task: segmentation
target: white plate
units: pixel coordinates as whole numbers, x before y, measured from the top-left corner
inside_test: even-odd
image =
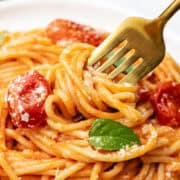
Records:
[[[123,9],[115,7],[103,6],[98,3],[94,3],[81,0],[77,0],[76,2],[72,0],[11,0],[5,1],[0,2],[0,18],[1,16],[0,27],[1,29],[16,30],[22,30],[46,26],[50,21],[56,18],[65,18],[77,21],[78,22],[87,24],[98,28],[107,30],[111,31],[124,19],[129,16],[137,15],[137,13]],[[165,37],[168,52],[176,59],[179,64],[180,62],[180,53],[179,49],[180,45],[180,38],[174,33],[169,31],[165,32]]]

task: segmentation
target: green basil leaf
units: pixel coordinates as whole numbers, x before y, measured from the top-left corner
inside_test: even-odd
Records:
[[[134,68],[133,66],[129,66],[124,72],[126,74],[130,73]]]
[[[114,63],[114,66],[117,67],[121,64],[124,63],[122,62],[126,60],[123,56],[122,58]],[[132,65],[130,66],[124,71],[122,72],[125,74],[127,74],[131,72],[134,68]]]
[[[139,138],[131,129],[124,125],[120,123],[110,119],[96,119],[93,123],[90,129],[89,134],[89,141],[91,145],[98,149],[109,150],[119,150],[127,146],[131,146],[136,144],[140,144],[140,140]]]
[[[0,37],[0,43],[2,43],[6,37],[7,33],[5,32],[1,32]]]

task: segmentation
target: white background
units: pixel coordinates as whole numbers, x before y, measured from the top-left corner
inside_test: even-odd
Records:
[[[141,15],[145,17],[146,18],[153,18],[159,15],[172,1],[173,0],[83,0],[88,2],[90,1],[94,3],[103,4],[116,7],[116,8],[120,7],[122,9],[126,9],[131,12],[132,12],[131,14],[133,15],[133,12]],[[166,29],[169,29],[175,33],[176,33],[177,36],[180,37],[180,10],[178,11],[168,23]],[[77,0],[73,0],[75,1]]]

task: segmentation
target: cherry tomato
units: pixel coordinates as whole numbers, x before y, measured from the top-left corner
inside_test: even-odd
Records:
[[[49,24],[46,30],[46,33],[47,35],[54,43],[59,42],[62,44],[65,43],[69,42],[70,43],[75,42],[79,42],[91,44],[95,46],[97,46],[104,40],[105,36],[106,35],[104,35],[93,28],[68,20],[60,19],[56,19]]]
[[[36,71],[32,71],[25,74],[26,75],[19,76],[11,82],[8,88],[7,100],[9,113],[11,117],[13,124],[17,127],[27,128],[31,128],[38,127],[45,124],[46,120],[46,114],[44,108],[44,104],[47,97],[50,93],[50,87],[48,83],[43,76]]]
[[[137,95],[138,97],[138,102],[141,102],[139,103],[144,102],[148,101],[151,95],[150,89],[149,91],[147,88],[141,87],[138,89]]]
[[[156,91],[155,92],[151,97],[151,101],[153,106],[155,110],[156,116],[157,114],[157,119],[159,120],[160,124],[164,125],[175,126],[179,126],[180,124],[180,83],[170,82],[166,82],[157,87]]]

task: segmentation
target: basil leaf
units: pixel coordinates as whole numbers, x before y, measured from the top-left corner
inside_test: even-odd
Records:
[[[89,141],[91,145],[98,149],[109,150],[119,150],[125,147],[126,146],[131,146],[136,144],[140,144],[140,140],[139,138],[131,129],[124,125],[120,123],[110,119],[96,119],[93,123],[90,129],[89,134]]]
[[[129,66],[124,72],[126,74],[130,73],[134,68],[133,66]]]
[[[1,32],[0,37],[0,43],[2,43],[6,37],[7,33],[5,32]]]
[[[124,63],[122,62],[126,60],[123,56],[122,58],[114,63],[114,66],[117,67],[121,64]],[[127,74],[131,72],[134,68],[132,65],[130,66],[124,71],[122,72],[125,74]]]

